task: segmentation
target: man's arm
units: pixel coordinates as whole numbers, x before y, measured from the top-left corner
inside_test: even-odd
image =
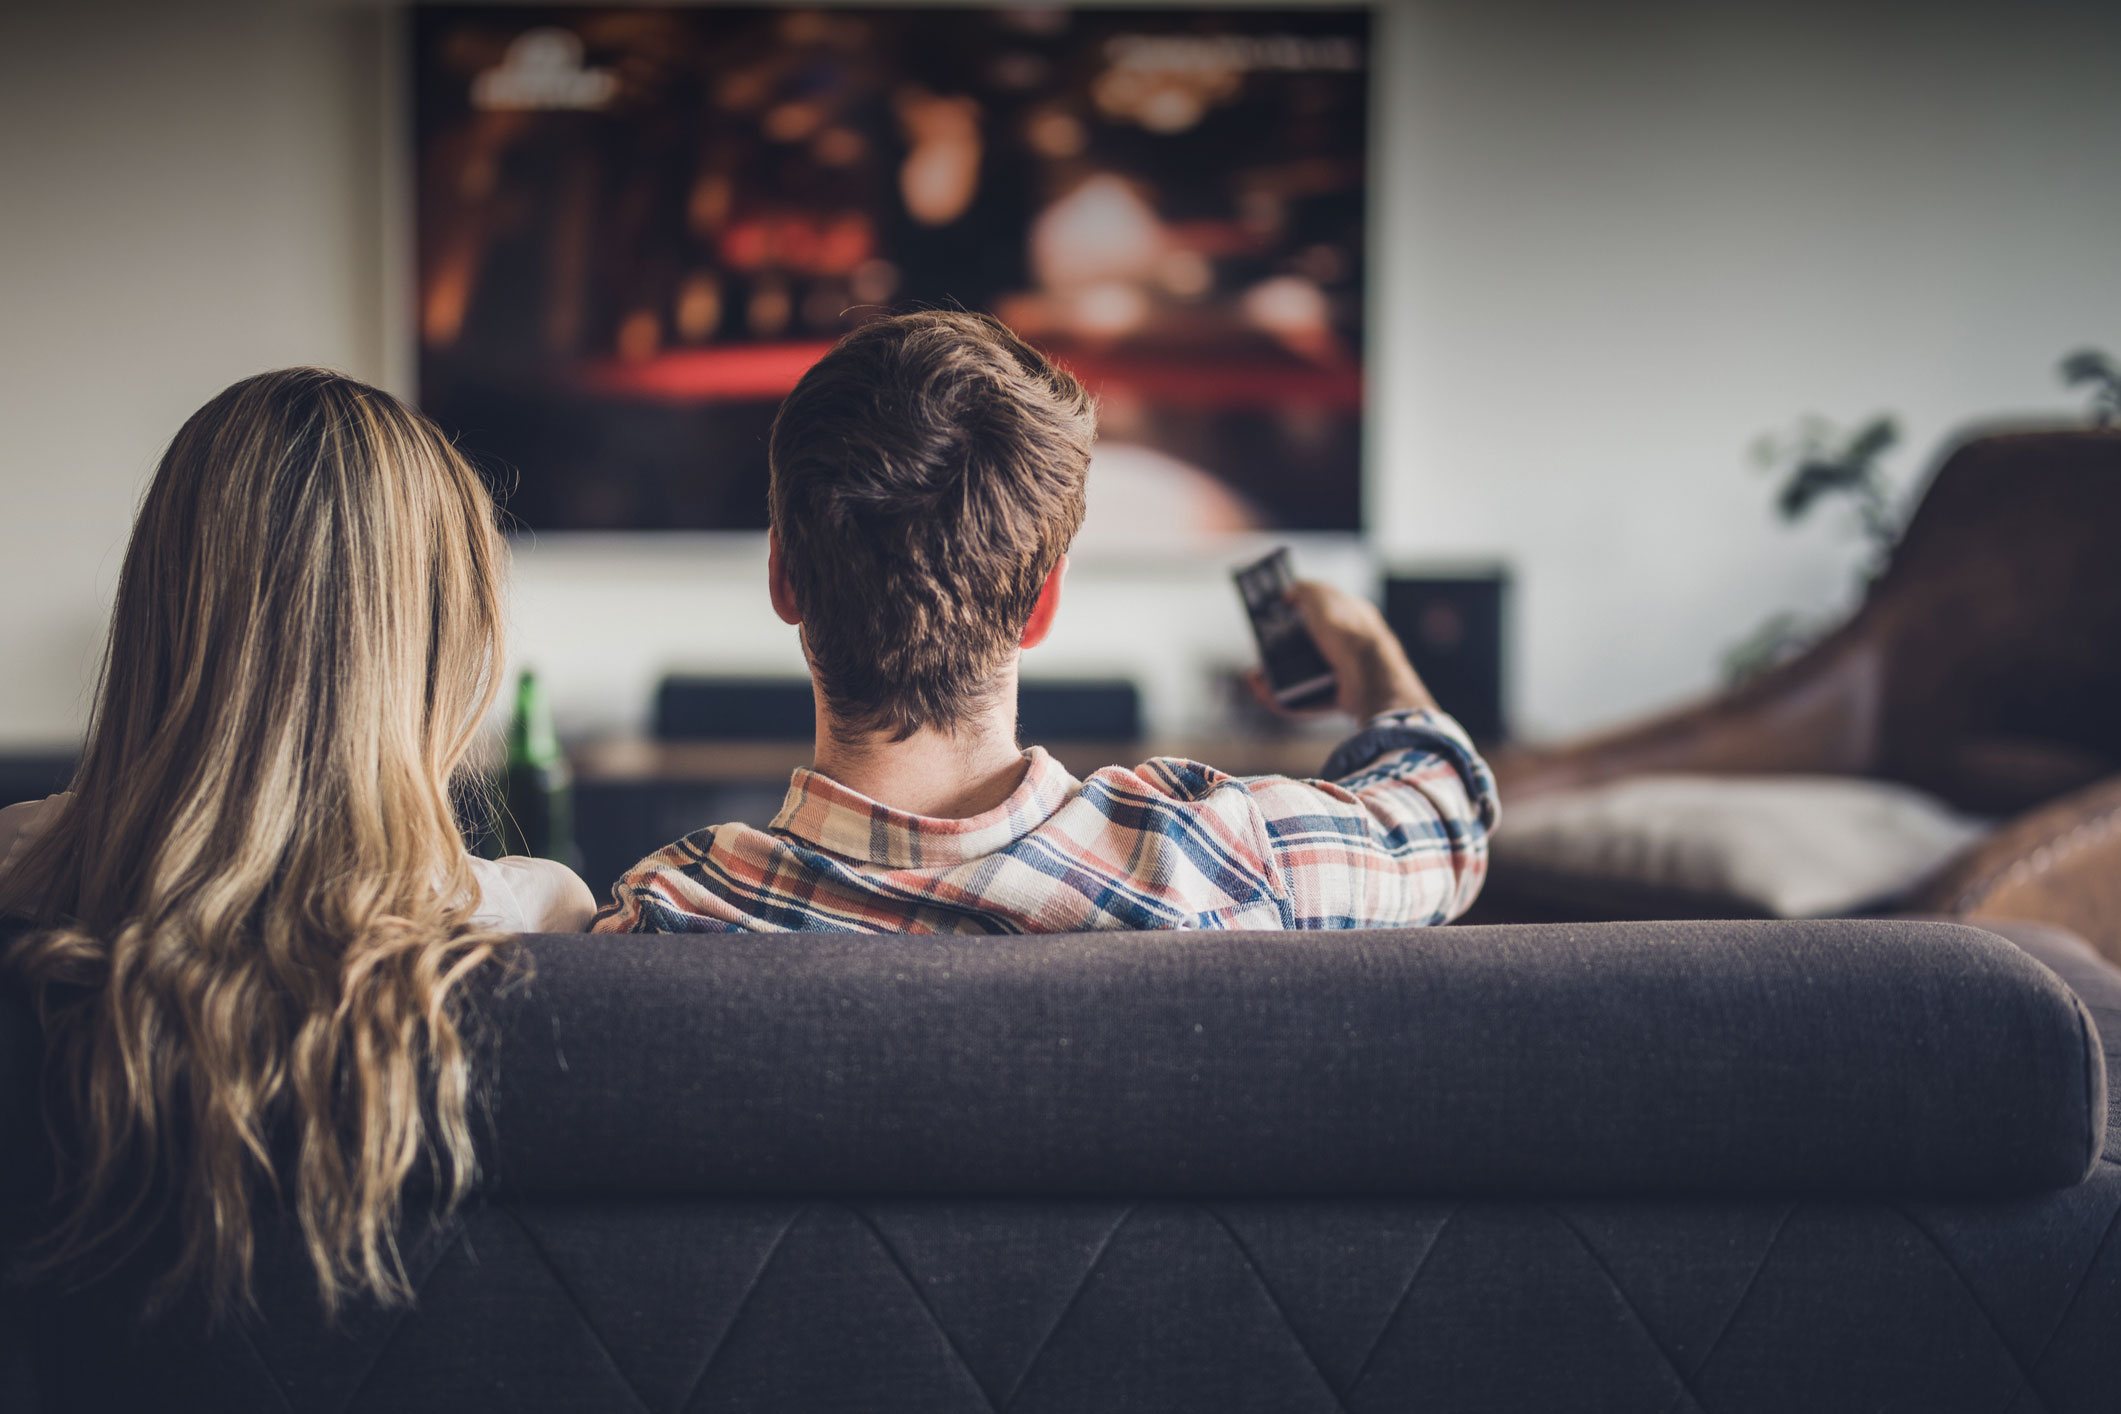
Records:
[[[728,900],[715,885],[732,881],[731,861],[717,846],[721,825],[689,834],[639,862],[611,887],[611,900],[592,919],[588,931],[600,933],[714,933],[740,931],[768,919],[774,927],[802,927],[800,903],[774,896],[770,879],[752,881],[748,912]],[[784,912],[796,915],[793,920],[779,916]],[[740,863],[734,873],[744,872]]]
[[[630,933],[642,930],[640,926],[642,915],[640,895],[630,875],[615,884],[612,889],[612,900],[595,913],[587,931],[606,933]]]
[[[1326,586],[1303,581],[1291,596],[1340,685],[1337,706],[1365,725],[1327,762],[1325,782],[1261,781],[1252,785],[1296,926],[1323,927],[1397,926],[1445,922],[1469,908],[1486,876],[1487,838],[1498,816],[1494,779],[1457,723],[1440,711],[1374,604]]]
[[[611,886],[609,902],[596,912],[587,931],[601,933],[642,933],[676,931],[668,925],[673,916],[683,913],[683,908],[670,895],[677,891],[692,892],[690,880],[682,872],[687,863],[696,863],[705,850],[693,848],[694,837],[688,836],[643,859]]]

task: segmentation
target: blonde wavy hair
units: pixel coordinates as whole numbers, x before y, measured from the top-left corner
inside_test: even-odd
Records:
[[[175,1251],[150,1292],[154,1309],[196,1286],[216,1316],[250,1300],[255,1206],[291,1202],[327,1314],[358,1293],[390,1303],[410,1297],[397,1239],[404,1187],[423,1166],[444,1214],[473,1184],[472,1078],[461,985],[505,945],[471,923],[478,896],[453,810],[452,780],[496,694],[502,631],[501,556],[493,503],[477,476],[432,424],[385,393],[333,372],[299,367],[245,379],[207,403],[176,435],[147,490],[126,555],[93,720],[70,802],[0,884],[0,911],[36,924],[7,957],[40,1000],[61,1167],[45,1266],[100,1273],[129,1261],[158,1233]]]

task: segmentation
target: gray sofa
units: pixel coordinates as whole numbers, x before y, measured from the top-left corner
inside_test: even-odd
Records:
[[[2121,974],[2054,929],[1874,922],[1567,925],[1324,935],[1146,934],[1043,938],[531,938],[535,975],[486,999],[490,1181],[448,1228],[407,1230],[419,1304],[321,1326],[284,1226],[266,1223],[257,1316],[211,1333],[189,1312],[143,1327],[131,1277],[68,1293],[13,1283],[0,1329],[0,1405],[10,1410],[860,1410],[2111,1411],[2121,1406],[2121,1126],[2107,1126],[2108,1064],[2095,1026],[2121,1036]],[[0,994],[0,1190],[18,1232],[46,1151],[34,1110],[36,1038],[20,997]]]

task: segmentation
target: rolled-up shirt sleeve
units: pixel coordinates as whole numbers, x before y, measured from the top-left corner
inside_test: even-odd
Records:
[[[1493,775],[1461,727],[1438,709],[1414,709],[1378,715],[1332,754],[1322,779],[1259,778],[1246,782],[1262,812],[1269,849],[1292,926],[1308,928],[1392,927],[1449,922],[1472,905],[1486,876],[1488,839],[1500,813]]]

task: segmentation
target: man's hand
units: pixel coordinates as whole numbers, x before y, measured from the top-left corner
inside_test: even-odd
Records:
[[[1365,599],[1321,583],[1300,580],[1291,587],[1290,599],[1339,683],[1336,707],[1361,721],[1393,709],[1434,708],[1435,703],[1376,606]],[[1262,674],[1253,670],[1253,686],[1265,702],[1280,711]]]

